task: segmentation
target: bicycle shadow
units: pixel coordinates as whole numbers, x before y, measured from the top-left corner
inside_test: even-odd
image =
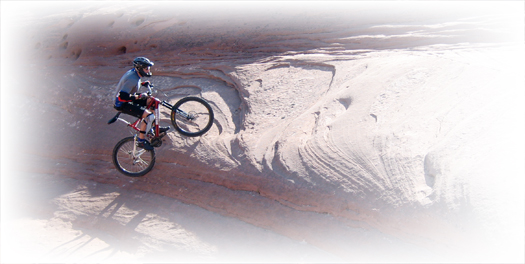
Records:
[[[140,245],[137,239],[142,235],[134,230],[144,219],[147,213],[144,211],[140,211],[128,222],[124,224],[114,218],[117,213],[127,202],[131,197],[125,193],[121,193],[96,215],[80,215],[72,221],[72,228],[81,231],[81,234],[73,239],[53,248],[49,251],[48,256],[67,258],[73,257],[83,249],[86,248],[97,239],[105,242],[108,246],[84,256],[88,258],[101,254],[105,252],[106,258],[110,258],[120,251],[135,252]]]
[[[71,179],[58,175],[33,175],[15,177],[20,183],[10,187],[16,187],[17,195],[11,195],[8,202],[14,205],[27,204],[31,206],[16,214],[12,213],[6,216],[10,221],[3,238],[10,242],[7,248],[3,244],[3,259],[11,259],[15,262],[44,262],[48,263],[63,262],[174,262],[277,262],[301,260],[305,258],[322,260],[334,258],[333,256],[316,248],[234,218],[224,216],[172,198],[139,190],[137,185],[145,184],[148,179],[132,180],[128,178],[118,185],[100,183],[88,180]],[[155,182],[147,182],[155,188]],[[30,251],[31,255],[21,253]],[[200,192],[203,190],[187,190]]]
[[[71,192],[61,192],[60,196],[52,198],[41,205],[53,206],[54,216],[45,220],[44,230],[40,230],[22,244],[26,249],[35,244],[48,244],[41,250],[33,250],[34,260],[50,262],[209,262],[297,261],[305,258],[323,260],[333,258],[333,255],[321,252],[316,248],[239,220],[208,211],[200,207],[188,204],[163,196],[134,189],[134,184],[144,184],[141,180],[130,184],[125,188],[107,184],[102,184],[89,181],[78,181],[78,187],[73,186]],[[58,182],[48,183],[44,182],[39,186],[57,185]]]
[[[60,216],[61,220],[71,224],[71,229],[76,231],[76,236],[50,249],[45,256],[45,259],[95,262],[127,259],[138,260],[144,258],[158,257],[158,253],[164,252],[161,256],[192,259],[197,258],[206,259],[212,253],[217,251],[215,246],[210,244],[196,234],[201,232],[198,226],[189,227],[181,224],[176,214],[169,212],[170,208],[179,208],[181,203],[161,196],[128,189],[122,190],[113,190],[113,186],[95,184],[81,191],[75,191],[54,200],[59,211],[71,206],[68,201],[81,201],[89,206],[83,207],[77,206],[71,214],[75,215]]]

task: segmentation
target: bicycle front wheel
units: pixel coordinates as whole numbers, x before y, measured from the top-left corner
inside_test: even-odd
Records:
[[[134,177],[139,177],[144,175],[151,171],[155,163],[155,155],[154,150],[148,151],[139,147],[135,146],[135,142],[134,137],[127,137],[118,142],[114,148],[112,156],[113,158],[113,162],[118,171],[122,173],[127,176]]]
[[[201,98],[197,97],[184,97],[173,106],[171,114],[171,122],[176,130],[183,135],[191,137],[199,136],[207,132],[213,124],[214,114],[212,109],[208,102]]]

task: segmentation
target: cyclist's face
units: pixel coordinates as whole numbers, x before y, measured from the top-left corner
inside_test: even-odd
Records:
[[[149,74],[150,72],[151,74],[151,70],[149,66],[147,67],[145,67],[143,68],[144,72]]]

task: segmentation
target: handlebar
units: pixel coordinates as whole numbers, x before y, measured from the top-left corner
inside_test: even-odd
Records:
[[[142,86],[144,86],[148,88],[148,90],[147,95],[150,96],[151,96],[151,95],[153,92],[152,88],[155,86],[150,82],[148,81],[144,81],[146,82],[142,82],[141,85]]]
[[[149,83],[150,84],[145,86],[148,88],[148,93],[147,91],[148,96],[151,96],[153,92],[152,88],[154,87],[153,84]]]

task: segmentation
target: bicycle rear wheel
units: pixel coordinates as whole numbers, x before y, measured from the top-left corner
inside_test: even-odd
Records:
[[[144,149],[134,146],[135,142],[134,137],[127,137],[118,142],[114,148],[112,156],[113,158],[113,162],[118,171],[122,173],[127,176],[134,177],[139,177],[144,175],[151,171],[155,163],[155,155],[154,150],[148,151]]]
[[[180,100],[173,106],[171,114],[171,122],[176,130],[183,135],[191,137],[199,136],[207,132],[213,124],[214,114],[212,109],[208,102],[201,98],[197,97],[185,97]]]

